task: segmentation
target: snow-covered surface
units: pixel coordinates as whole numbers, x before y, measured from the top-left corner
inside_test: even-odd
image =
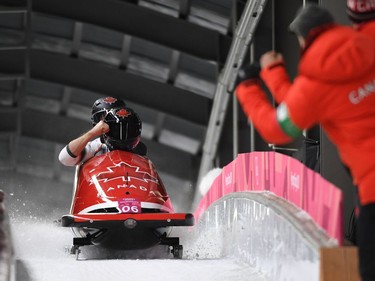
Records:
[[[143,251],[110,253],[105,251],[85,250],[81,253],[79,261],[65,251],[65,247],[70,246],[72,241],[72,234],[70,229],[62,228],[51,221],[44,222],[28,218],[19,218],[13,220],[12,227],[17,262],[16,273],[17,281],[60,281],[88,280],[92,281],[113,280],[148,280],[159,281],[177,280],[181,281],[204,280],[235,280],[265,281],[262,275],[247,265],[241,263],[234,258],[214,259],[202,259],[195,257],[194,249],[185,249],[188,256],[181,260],[174,259],[167,255],[165,248]]]
[[[126,252],[113,252],[100,249],[94,246],[84,246],[78,260],[67,252],[72,243],[73,233],[69,228],[64,228],[54,221],[69,211],[71,197],[71,189],[67,190],[52,181],[45,185],[34,183],[30,180],[22,181],[18,178],[8,182],[4,176],[0,181],[0,187],[5,190],[13,240],[16,263],[15,271],[17,281],[61,281],[88,280],[92,281],[113,280],[151,280],[156,281],[183,280],[278,281],[299,281],[301,276],[306,280],[318,280],[319,269],[316,253],[321,242],[317,237],[324,237],[313,227],[307,227],[309,218],[302,216],[298,210],[293,211],[296,223],[301,222],[298,232],[290,217],[286,219],[280,210],[274,211],[271,207],[271,202],[267,198],[255,200],[248,194],[237,193],[228,198],[224,198],[210,206],[196,226],[190,227],[174,228],[171,237],[180,237],[180,241],[184,248],[184,256],[182,260],[173,259],[165,247],[161,246],[149,250]],[[207,182],[212,182],[215,172]],[[308,235],[310,241],[305,240]],[[317,243],[311,243],[313,239]]]
[[[199,184],[199,191],[201,196],[203,197],[208,191],[212,185],[217,176],[219,176],[222,171],[222,169],[220,168],[215,168],[211,170],[204,176]]]
[[[128,252],[111,252],[100,250],[91,246],[82,248],[82,252],[78,261],[65,251],[72,245],[73,233],[69,228],[63,228],[53,222],[69,211],[71,199],[71,188],[52,180],[44,181],[12,174],[0,173],[0,187],[6,194],[6,206],[8,210],[15,253],[16,265],[15,272],[17,281],[78,281],[88,280],[93,281],[112,280],[151,280],[155,281],[212,280],[234,280],[265,281],[261,274],[248,265],[241,262],[234,257],[221,258],[219,245],[213,240],[208,239],[207,243],[195,243],[190,231],[185,228],[174,228],[171,236],[181,236],[181,242],[184,246],[184,258],[180,260],[175,260],[167,253],[165,248],[161,247],[149,250]],[[214,226],[210,231],[215,232]]]

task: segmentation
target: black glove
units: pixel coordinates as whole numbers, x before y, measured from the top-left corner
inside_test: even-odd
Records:
[[[235,84],[235,87],[243,81],[251,79],[258,79],[260,78],[259,74],[261,69],[259,64],[257,63],[251,63],[253,64],[248,64],[244,65],[239,69],[237,77]]]

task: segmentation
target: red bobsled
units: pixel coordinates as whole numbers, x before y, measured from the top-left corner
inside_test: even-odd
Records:
[[[179,243],[179,237],[168,237],[172,226],[193,226],[195,217],[189,213],[175,213],[168,194],[151,161],[146,157],[125,151],[115,150],[108,153],[92,158],[77,169],[74,191],[70,214],[62,217],[62,226],[73,228],[75,235],[73,242],[72,253],[79,254],[79,247],[87,245],[98,245],[105,248],[130,250],[151,248],[156,245],[169,245],[175,258],[182,258],[182,247]]]

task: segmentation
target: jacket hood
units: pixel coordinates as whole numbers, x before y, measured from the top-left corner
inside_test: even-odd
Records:
[[[320,34],[305,50],[300,60],[299,69],[300,74],[306,76],[329,82],[338,82],[352,80],[358,78],[375,66],[375,42],[351,28],[342,26],[334,26]]]

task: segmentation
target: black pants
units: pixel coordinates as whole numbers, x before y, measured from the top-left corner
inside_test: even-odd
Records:
[[[359,252],[359,268],[362,281],[375,281],[375,202],[361,207],[358,219],[357,240],[357,244]]]

